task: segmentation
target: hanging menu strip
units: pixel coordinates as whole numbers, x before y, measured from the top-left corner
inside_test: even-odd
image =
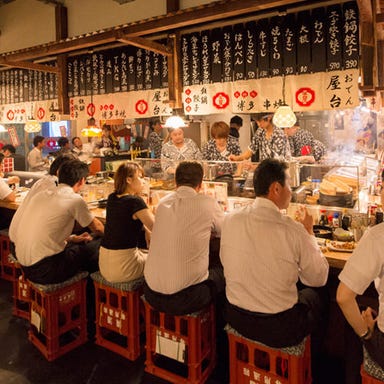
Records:
[[[319,8],[313,10],[311,14],[311,20],[312,18],[311,27],[311,43],[312,57],[312,72],[319,72],[326,71],[327,67],[326,56],[326,8]]]
[[[189,43],[190,47],[191,57],[191,84],[193,85],[197,85],[201,83],[200,70],[200,59],[201,61],[200,53],[201,49],[200,44],[200,35],[199,33],[195,33],[190,35]]]
[[[359,33],[358,10],[358,5],[354,2],[351,2],[343,4],[343,33],[344,37],[343,42],[343,68],[345,69],[358,68],[359,56],[359,38],[358,40]]]
[[[342,13],[341,6],[337,5],[332,5],[327,8],[327,34],[328,38],[327,43],[327,66],[328,70],[340,70],[342,67]]]
[[[245,32],[244,37],[245,39],[244,44],[245,66],[245,79],[251,80],[256,78],[257,70],[257,60],[256,51],[257,53],[256,36],[255,32],[256,30],[256,23],[252,21],[253,22],[248,22],[245,26]]]
[[[200,33],[201,41],[201,65],[200,69],[201,75],[201,83],[204,84],[209,84],[211,81],[211,60],[210,47],[211,43],[210,38],[210,31],[204,31]]]
[[[222,45],[221,34],[221,29],[217,28],[212,31],[211,38],[211,51],[212,59],[211,70],[211,74],[212,82],[221,82],[222,78],[222,52],[223,50]]]
[[[269,31],[269,27],[268,20],[264,19],[265,20],[260,20],[257,24],[256,28],[257,34],[258,62],[258,77],[261,78],[268,77],[270,74],[270,52]]]
[[[233,29],[233,40],[234,38],[233,47],[233,75],[234,81],[241,80],[245,80],[245,32],[243,24],[236,24]]]
[[[311,23],[312,23],[309,11],[303,11],[298,13],[297,18],[297,74],[304,74],[311,72]]]
[[[190,62],[191,58],[190,43],[190,35],[185,34],[181,38],[181,60],[182,74],[182,78],[183,86],[187,86],[191,85],[191,66]]]
[[[283,57],[282,53],[283,49],[283,44],[282,21],[282,17],[273,17],[270,21],[270,43],[271,49],[270,56],[271,76],[281,76],[283,71]]]
[[[222,40],[223,48],[223,74],[222,79],[224,82],[228,82],[233,81],[233,40],[234,42],[233,35],[233,31],[231,26],[223,27],[223,36]]]

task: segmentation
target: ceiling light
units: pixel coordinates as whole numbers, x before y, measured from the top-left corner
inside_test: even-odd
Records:
[[[24,127],[25,132],[30,133],[36,133],[41,131],[41,126],[39,122],[35,120],[32,119],[27,121]]]

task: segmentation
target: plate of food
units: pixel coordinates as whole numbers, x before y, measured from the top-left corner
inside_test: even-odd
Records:
[[[353,252],[354,249],[356,244],[354,241],[344,242],[346,241],[330,241],[327,245],[327,246],[330,251],[345,252]]]

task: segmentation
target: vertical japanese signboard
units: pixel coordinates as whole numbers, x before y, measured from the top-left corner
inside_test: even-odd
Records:
[[[222,58],[223,46],[221,37],[222,35],[221,29],[217,28],[212,30],[211,37],[211,53],[212,57],[211,70],[211,76],[212,82],[222,82]]]
[[[332,71],[333,70],[340,70],[342,67],[342,44],[343,46],[342,37],[342,13],[341,6],[337,5],[332,5],[327,8],[327,41],[327,69]]]
[[[245,80],[245,32],[243,24],[236,24],[233,29],[233,81],[241,80]]]
[[[286,75],[292,75],[296,74],[296,62],[297,40],[297,29],[293,26],[295,26],[295,14],[288,14],[284,19],[281,26],[281,31],[283,39],[282,49],[283,63],[283,73]]]
[[[204,84],[209,84],[211,81],[211,56],[210,45],[211,47],[210,32],[208,31],[202,31],[200,35],[201,39],[201,65],[200,69],[201,75],[201,83]]]
[[[311,73],[311,36],[310,32],[312,23],[309,11],[303,11],[298,13],[297,18],[297,73],[300,74]]]
[[[244,42],[245,50],[245,78],[249,80],[256,78],[257,72],[257,60],[256,29],[256,24],[253,20],[252,22],[248,22],[245,26],[245,44]]]
[[[319,8],[312,10],[311,16],[312,20],[311,31],[311,38],[312,46],[311,44],[312,56],[312,72],[319,72],[326,71],[327,67],[326,56],[326,15],[325,8]]]
[[[358,10],[358,5],[354,2],[351,2],[343,4],[343,33],[344,37],[343,42],[343,65],[344,69],[358,68],[359,58],[359,38],[358,40],[359,33]]]
[[[281,76],[283,73],[283,57],[282,53],[283,49],[283,40],[282,25],[282,21],[281,17],[273,17],[270,21],[270,29],[269,33],[270,45],[270,71],[271,76]]]
[[[258,78],[269,77],[270,73],[270,49],[269,32],[269,28],[268,19],[258,21],[256,28],[257,33],[256,37],[257,41],[258,73]]]

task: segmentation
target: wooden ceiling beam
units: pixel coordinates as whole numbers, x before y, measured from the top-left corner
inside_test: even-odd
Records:
[[[35,63],[31,62],[17,61],[12,61],[6,60],[0,57],[0,65],[8,67],[27,69],[39,71],[44,72],[54,73],[58,74],[59,70],[57,66],[52,66]]]
[[[121,37],[117,38],[118,41],[128,45],[130,45],[152,51],[158,53],[162,55],[168,56],[172,55],[172,49],[166,46],[167,45],[160,44],[154,41],[140,37],[132,37],[128,35],[122,35]]]

